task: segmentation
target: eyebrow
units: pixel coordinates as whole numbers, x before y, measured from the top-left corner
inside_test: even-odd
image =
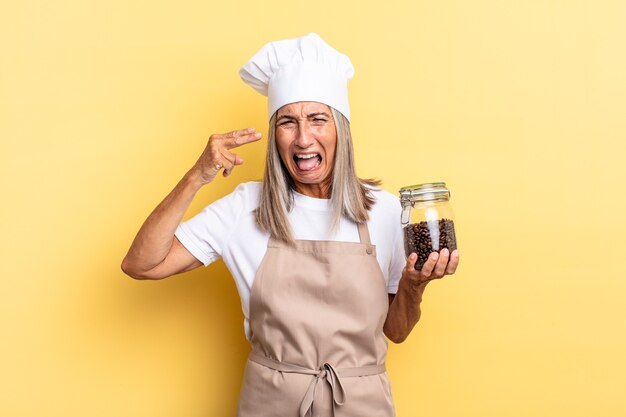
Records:
[[[307,118],[313,118],[317,116],[325,116],[329,118],[330,118],[330,114],[329,114],[325,112],[314,112],[316,113],[311,113],[307,115]],[[283,119],[289,119],[294,120],[298,119],[296,117],[292,115],[285,114],[283,115],[278,116],[277,121],[276,119],[277,122]]]

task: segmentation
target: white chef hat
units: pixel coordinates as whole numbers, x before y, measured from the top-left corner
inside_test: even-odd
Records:
[[[268,97],[268,119],[280,108],[287,104],[303,101],[312,101],[324,103],[338,110],[350,121],[350,114],[347,87],[347,82],[354,76],[354,69],[350,60],[346,55],[340,53],[326,43],[314,32],[300,38],[276,41],[265,45],[240,69],[239,74],[243,80],[261,94]]]

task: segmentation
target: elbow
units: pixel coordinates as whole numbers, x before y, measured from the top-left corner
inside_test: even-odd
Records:
[[[387,334],[387,338],[392,342],[395,344],[399,344],[404,342],[406,340],[408,335],[391,335]]]
[[[134,279],[138,280],[142,280],[151,279],[144,273],[143,273],[136,268],[134,266],[125,256],[121,264],[121,270],[128,276]]]
[[[396,331],[395,331],[388,329],[384,329],[384,333],[387,338],[392,342],[395,344],[399,344],[404,342],[407,338],[408,337],[408,333],[403,333]]]
[[[392,341],[396,344],[400,344],[407,340],[408,334],[407,335],[403,335],[399,337],[395,337],[397,338],[394,340]]]

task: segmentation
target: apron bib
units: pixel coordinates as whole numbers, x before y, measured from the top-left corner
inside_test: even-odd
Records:
[[[251,290],[250,308],[251,352],[245,369],[237,417],[332,417],[391,417],[395,415],[389,379],[385,369],[387,342],[382,331],[388,309],[387,287],[365,224],[357,224],[361,243],[346,242],[298,240],[293,247],[271,237]]]

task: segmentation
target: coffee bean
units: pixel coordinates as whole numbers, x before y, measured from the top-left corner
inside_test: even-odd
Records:
[[[442,219],[430,221],[423,221],[419,223],[410,224],[404,227],[404,240],[405,252],[407,256],[414,252],[419,256],[415,265],[415,269],[420,270],[432,252],[438,252],[445,247],[451,252],[457,249],[456,239],[453,220],[442,218]]]

